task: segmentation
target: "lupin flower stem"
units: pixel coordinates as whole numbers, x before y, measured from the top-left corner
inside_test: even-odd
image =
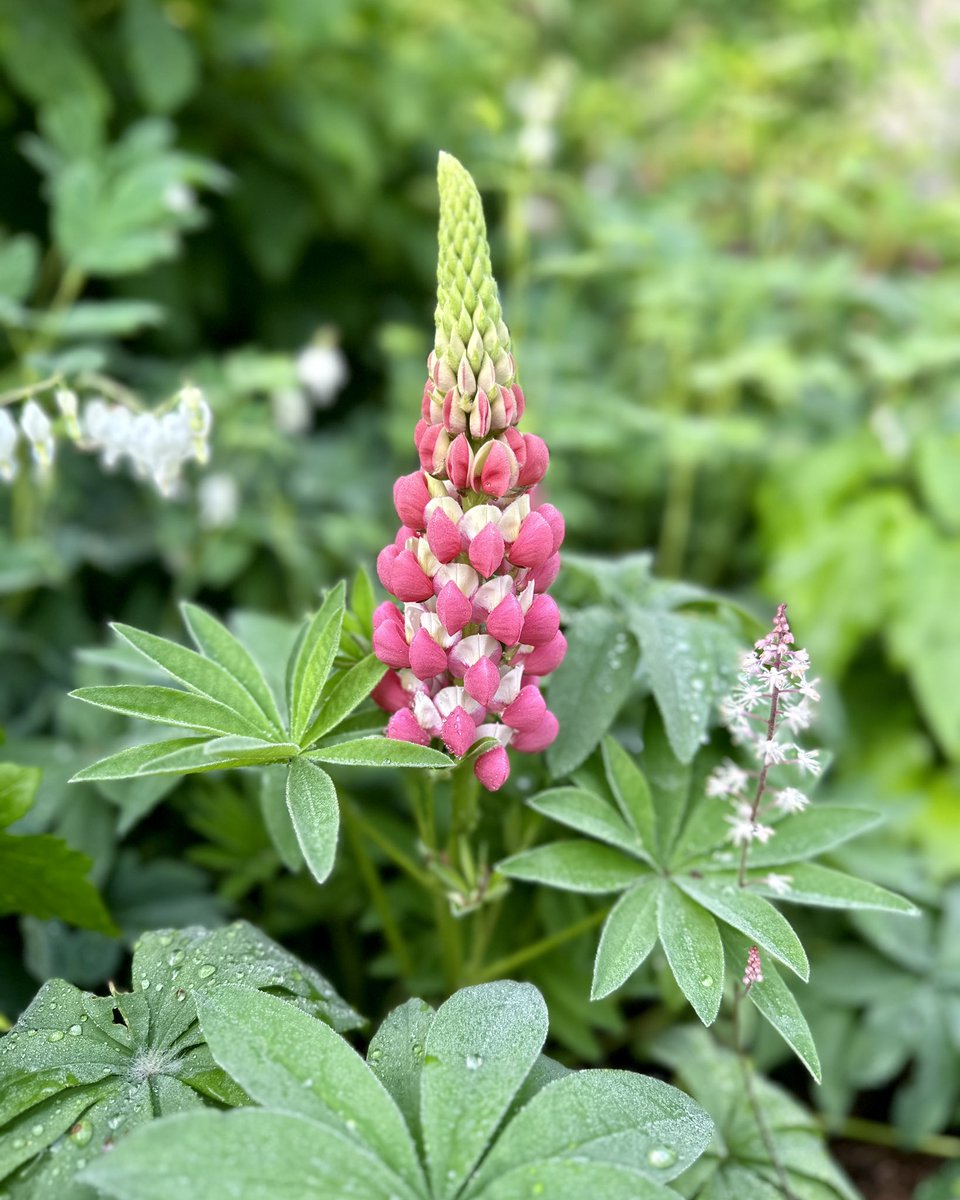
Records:
[[[438,169],[440,208],[436,333],[414,438],[421,469],[396,480],[393,497],[402,528],[377,559],[378,578],[400,604],[384,603],[374,614],[374,650],[390,670],[373,695],[389,714],[388,736],[425,745],[437,738],[456,758],[464,758],[478,742],[490,738],[494,744],[476,755],[473,771],[486,790],[497,791],[509,774],[508,748],[535,753],[553,742],[558,727],[540,692],[540,679],[558,666],[566,650],[557,603],[545,593],[557,574],[564,527],[562,515],[549,503],[532,508],[530,492],[543,478],[550,456],[541,438],[517,431],[525,404],[491,266],[481,199],[471,176],[455,158],[441,153]]]

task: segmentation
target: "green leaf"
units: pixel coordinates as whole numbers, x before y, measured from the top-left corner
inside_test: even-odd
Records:
[[[647,780],[627,751],[614,738],[605,738],[602,749],[604,768],[608,784],[625,819],[637,832],[645,849],[652,854],[655,850],[655,827],[656,817],[652,798]]]
[[[310,1118],[369,1149],[391,1172],[417,1190],[423,1179],[412,1138],[393,1099],[359,1055],[332,1029],[280,1000],[249,988],[226,986],[198,1001],[198,1012],[204,1035],[215,1059],[260,1105]]]
[[[626,891],[616,903],[607,918],[602,930],[596,954],[591,991],[591,1000],[601,999],[619,988],[644,962],[657,942],[657,908],[658,888],[651,876]]]
[[[83,301],[61,311],[33,312],[24,315],[22,326],[56,339],[76,339],[128,335],[147,327],[159,326],[165,318],[165,311],[161,306],[151,302],[134,300]]]
[[[291,735],[300,744],[318,703],[337,651],[344,614],[345,585],[342,580],[327,595],[321,607],[304,628],[288,668],[287,696]]]
[[[735,877],[724,878],[717,876],[701,879],[694,879],[688,876],[677,876],[674,882],[693,899],[729,925],[750,937],[760,948],[765,949],[804,980],[809,979],[809,964],[801,943],[791,925],[768,901],[746,889],[737,886]]]
[[[48,835],[12,835],[0,832],[0,914],[29,914],[42,919],[58,918],[70,924],[112,935],[118,932],[97,890],[87,877],[93,864],[89,857],[71,848],[64,840]]]
[[[528,800],[530,807],[554,820],[588,836],[635,853],[639,851],[641,843],[638,835],[628,827],[617,811],[608,803],[593,793],[579,788],[570,787],[547,790]]]
[[[765,884],[762,877],[750,876],[750,890],[786,902],[819,907],[856,909],[870,909],[915,916],[919,911],[910,901],[880,886],[845,873],[814,863],[798,863],[785,866],[783,874],[790,879],[790,890],[785,894],[779,895]],[[909,926],[904,926],[904,933],[907,937]]]
[[[339,822],[339,811],[335,787],[329,776],[321,768],[299,757],[291,763],[288,771],[286,787],[286,802],[296,835],[307,865],[317,882],[324,882],[332,869],[335,860]]]
[[[28,234],[19,234],[0,241],[0,296],[18,301],[26,300],[33,286],[40,260],[39,246],[35,238]]]
[[[71,782],[126,779],[131,777],[173,773],[181,773],[175,768],[164,767],[164,760],[181,750],[201,747],[206,744],[207,738],[183,737],[170,739],[129,747],[94,763],[78,772],[72,777]]]
[[[138,94],[148,109],[160,113],[169,113],[180,107],[191,96],[199,81],[199,60],[191,39],[172,22],[159,0],[123,0],[123,33],[128,67]]]
[[[649,870],[645,865],[613,848],[580,840],[566,840],[551,843],[516,854],[499,863],[496,870],[509,877],[579,892],[600,894],[619,891],[649,875]]]
[[[855,837],[881,822],[882,816],[867,810],[837,806],[814,806],[801,813],[792,815],[777,823],[775,836],[765,844],[751,844],[749,862],[751,867],[774,866],[812,857]]]
[[[685,819],[691,786],[691,767],[678,759],[671,747],[661,720],[655,711],[649,710],[644,724],[643,735],[643,749],[639,764],[649,784],[655,813],[655,830],[659,861],[667,861]]]
[[[207,1112],[186,1115],[151,1124],[119,1143],[112,1153],[95,1160],[84,1173],[83,1180],[116,1200],[170,1200],[172,1179],[184,1195],[215,1200],[241,1197],[245,1200],[299,1200],[308,1196],[323,1200],[343,1196],[344,1180],[349,1180],[349,1200],[415,1200],[418,1194],[407,1188],[374,1157],[355,1142],[314,1121],[290,1114],[243,1109],[226,1114]]]
[[[810,1029],[797,1001],[772,964],[766,961],[763,965],[763,981],[751,985],[747,993],[751,1001],[797,1055],[818,1084],[823,1080],[819,1058]],[[746,955],[742,960],[745,966]]]
[[[715,1020],[723,997],[724,977],[724,952],[719,930],[713,916],[670,883],[665,883],[660,890],[657,918],[659,936],[674,977],[704,1025],[710,1025]]]
[[[260,806],[266,828],[282,862],[292,872],[300,871],[305,862],[286,802],[286,781],[287,771],[278,766],[261,770]]]
[[[562,1159],[530,1164],[493,1180],[481,1193],[476,1193],[476,1200],[525,1200],[534,1195],[540,1200],[567,1200],[571,1197],[589,1196],[593,1200],[675,1200],[675,1192],[638,1176],[628,1169],[587,1160]]]
[[[351,609],[358,619],[363,630],[368,633],[372,628],[372,620],[376,605],[376,601],[372,581],[366,569],[361,564],[354,577],[351,593]]]
[[[371,653],[349,669],[339,680],[326,696],[316,719],[303,739],[303,744],[308,746],[338,726],[370,693],[383,677],[388,668]]]
[[[4,828],[14,823],[27,813],[32,806],[42,774],[38,768],[2,763],[0,767],[0,828]]]
[[[270,724],[282,729],[283,723],[274,695],[257,663],[243,644],[219,621],[205,610],[193,604],[185,602],[181,606],[182,617],[191,636],[201,653],[220,665],[246,689]]]
[[[558,719],[560,731],[557,739],[547,751],[547,763],[553,778],[565,776],[586,759],[610,727],[630,692],[636,670],[638,653],[635,641],[615,615],[603,609],[593,608],[576,613],[567,627],[568,649],[564,660],[552,675],[550,685],[550,705]]]
[[[628,1170],[635,1176],[636,1195],[644,1195],[642,1179],[664,1184],[679,1175],[702,1154],[710,1140],[713,1124],[702,1110],[682,1092],[660,1081],[621,1070],[584,1070],[570,1073],[541,1089],[511,1121],[494,1146],[466,1195],[488,1195],[484,1185],[522,1167],[529,1167],[527,1196],[541,1194],[532,1186],[543,1165],[571,1160],[596,1166],[603,1164]]]
[[[213,700],[185,691],[162,686],[121,684],[122,685],[84,687],[71,692],[71,696],[107,710],[163,724],[217,734],[234,734],[257,737],[260,732],[259,728],[229,708]]]
[[[371,1041],[367,1053],[368,1065],[393,1098],[398,1107],[418,1146],[422,1147],[422,1130],[420,1120],[420,1094],[424,1047],[428,1033],[435,1016],[435,1010],[421,999],[413,998],[394,1010],[388,1015]]]
[[[329,763],[360,766],[445,768],[456,765],[451,758],[439,751],[412,743],[381,736],[368,736],[312,749],[304,756],[310,759]]]
[[[532,985],[501,981],[462,989],[440,1007],[427,1035],[421,1087],[421,1113],[430,1182],[436,1200],[454,1197],[480,1159],[516,1093],[538,1057],[547,1035],[547,1009],[539,992]]]
[[[248,689],[219,663],[178,644],[120,623],[116,623],[112,626],[116,633],[149,660],[155,663],[165,672],[191,690],[231,709],[268,739],[283,732],[279,724],[271,722]]]

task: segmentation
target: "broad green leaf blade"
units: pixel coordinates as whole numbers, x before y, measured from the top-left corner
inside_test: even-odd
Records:
[[[767,843],[751,845],[749,860],[751,868],[775,866],[813,857],[859,835],[882,821],[882,816],[867,810],[837,806],[814,806],[803,812],[789,816],[776,824],[776,833]]]
[[[48,1148],[69,1131],[90,1108],[111,1095],[117,1086],[117,1079],[112,1079],[61,1092],[35,1105],[4,1125],[0,1135],[0,1180],[9,1183],[8,1176]]]
[[[111,1154],[96,1159],[84,1172],[83,1180],[116,1200],[171,1200],[171,1180],[183,1196],[215,1200],[332,1200],[349,1195],[350,1200],[417,1200],[420,1194],[411,1190],[359,1144],[314,1121],[290,1114],[243,1109],[226,1114],[203,1111],[149,1124],[129,1138],[119,1142]],[[344,1180],[349,1180],[349,1192],[344,1192]]]
[[[582,1197],[592,1200],[675,1200],[677,1193],[621,1167],[587,1160],[566,1159],[531,1163],[499,1177],[478,1193],[469,1192],[470,1200],[550,1200],[569,1200]]]
[[[351,609],[359,621],[361,626],[368,634],[371,629],[373,615],[376,605],[376,601],[372,581],[366,569],[361,565],[355,574],[351,591]]]
[[[539,794],[527,801],[531,808],[554,820],[588,836],[635,853],[641,851],[641,840],[611,805],[591,792],[578,788],[569,787],[552,789]]]
[[[705,739],[715,704],[735,678],[739,644],[733,633],[718,622],[697,615],[648,611],[635,606],[630,609],[630,624],[640,643],[643,667],[660,711],[671,747],[681,762],[690,763]]]
[[[712,915],[667,881],[660,889],[657,917],[658,931],[670,968],[681,990],[690,1002],[703,1024],[709,1026],[716,1018],[723,997],[724,977],[724,952],[719,930]]]
[[[322,769],[301,757],[291,763],[288,771],[286,787],[286,802],[296,835],[308,867],[316,880],[322,884],[329,875],[335,860],[339,824],[339,810],[336,791],[332,780]]]
[[[226,706],[202,696],[182,690],[162,686],[122,684],[118,685],[84,687],[69,693],[74,697],[99,707],[125,715],[176,727],[195,729],[206,733],[260,737],[260,729]]]
[[[627,890],[616,903],[607,918],[602,930],[596,954],[591,991],[591,1000],[601,999],[619,988],[642,964],[655,946],[657,939],[657,905],[658,889],[652,876]]]
[[[435,1010],[421,999],[413,998],[389,1013],[370,1043],[367,1054],[367,1064],[393,1098],[417,1144],[422,1149],[423,1140],[420,1119],[420,1096],[424,1046],[435,1016]]]
[[[303,743],[308,746],[337,727],[370,693],[388,669],[371,653],[351,667],[330,690],[324,700],[316,719],[303,739]]]
[[[286,781],[287,771],[279,766],[265,767],[261,772],[260,805],[264,822],[271,839],[284,865],[292,872],[298,872],[304,864],[303,856],[286,802]]]
[[[57,918],[69,924],[115,936],[118,931],[97,890],[87,877],[93,863],[86,855],[74,850],[62,839],[48,835],[20,835],[0,833],[0,914],[28,914],[45,920]]]
[[[439,751],[423,746],[382,736],[369,736],[312,749],[305,756],[318,761],[336,764],[382,767],[406,767],[447,768],[455,765],[454,760]]]
[[[199,650],[210,659],[218,663],[238,681],[253,698],[270,724],[282,729],[283,723],[275,697],[256,661],[243,644],[219,621],[205,610],[193,604],[184,602],[181,607],[182,616],[189,632]]]
[[[701,1108],[683,1093],[665,1083],[631,1072],[615,1070],[586,1070],[572,1072],[541,1089],[510,1122],[489,1153],[467,1195],[485,1195],[484,1185],[523,1166],[570,1160],[627,1169],[635,1175],[638,1190],[644,1177],[654,1183],[666,1183],[680,1174],[702,1154],[711,1139],[713,1124]]]
[[[303,735],[310,723],[337,652],[344,614],[345,586],[342,580],[327,595],[321,607],[305,627],[288,668],[287,697],[291,733],[294,740],[302,744]]]
[[[869,909],[915,916],[920,912],[909,900],[873,883],[815,863],[796,863],[783,866],[782,876],[789,880],[789,891],[780,894],[764,882],[766,877],[750,875],[750,890],[786,902],[818,907],[856,909]],[[909,937],[909,926],[904,926],[904,936]]]
[[[75,774],[70,782],[100,781],[124,779],[139,776],[180,773],[176,767],[164,766],[164,760],[177,752],[204,746],[208,739],[201,737],[184,737],[170,739],[129,747],[94,763]]]
[[[393,1099],[356,1051],[334,1030],[279,999],[248,988],[225,986],[198,999],[198,1016],[212,1056],[247,1093],[263,1106],[307,1117],[364,1146],[415,1190],[424,1182],[412,1138]]]
[[[32,806],[41,777],[40,769],[33,767],[26,767],[3,762],[0,766],[0,828],[4,828],[12,824],[26,814]]]
[[[731,864],[736,862],[735,850],[729,840],[731,826],[726,818],[730,815],[730,808],[722,799],[702,796],[694,803],[670,857],[670,865],[674,873],[681,873],[689,866],[696,866],[701,869],[721,861],[728,870]]]
[[[568,649],[564,660],[550,678],[550,704],[559,722],[560,734],[547,752],[547,763],[553,778],[563,777],[584,761],[610,727],[631,690],[638,660],[638,650],[633,636],[626,631],[618,617],[605,609],[590,608],[577,613],[567,626]]]
[[[638,763],[649,784],[655,813],[655,830],[658,861],[667,862],[685,818],[691,787],[691,767],[678,759],[671,747],[658,714],[651,709],[647,714],[643,731],[643,750]]]
[[[260,731],[261,736],[271,738],[282,732],[279,726],[269,720],[247,688],[219,663],[174,642],[120,623],[114,623],[112,627],[117,634],[145,657],[190,690],[230,708],[240,717]]]
[[[765,949],[804,980],[809,979],[809,964],[803,948],[794,930],[781,913],[766,900],[745,888],[738,887],[734,876],[727,877],[715,876],[697,880],[689,876],[676,876],[675,883],[688,895],[723,921],[745,934],[762,949]]]
[[[656,851],[655,832],[655,812],[648,782],[630,755],[614,738],[604,738],[602,750],[606,779],[625,819],[637,832],[645,849],[652,854]]]
[[[797,1001],[772,964],[766,961],[763,965],[764,980],[751,985],[747,993],[751,1001],[801,1060],[817,1083],[822,1081],[822,1073],[819,1059],[811,1031]],[[741,959],[745,966],[746,955]]]
[[[427,1035],[421,1087],[421,1117],[428,1171],[434,1197],[443,1200],[455,1196],[478,1162],[515,1095],[537,1059],[547,1035],[548,1017],[543,998],[534,986],[505,980],[462,989],[440,1007]]]
[[[497,865],[497,871],[509,877],[578,892],[600,894],[619,891],[650,875],[646,865],[614,848],[581,840],[564,840],[537,847],[511,856]]]

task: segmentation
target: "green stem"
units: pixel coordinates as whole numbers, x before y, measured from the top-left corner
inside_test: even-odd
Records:
[[[960,1138],[942,1134],[930,1134],[914,1140],[905,1139],[901,1131],[881,1123],[858,1117],[848,1117],[837,1120],[821,1117],[820,1124],[823,1131],[833,1137],[842,1137],[847,1139],[949,1159],[960,1159]]]
[[[0,394],[0,406],[5,406],[16,402],[22,399],[27,399],[35,395],[55,387],[62,382],[63,377],[59,372],[33,384],[29,384]]]
[[[429,891],[435,890],[433,878],[392,842],[372,823],[367,820],[357,808],[353,807],[351,816],[356,826],[366,837],[380,848],[391,861],[419,885]]]
[[[609,912],[609,907],[605,907],[558,932],[547,936],[510,955],[503,957],[488,965],[471,977],[471,982],[476,983],[498,978],[517,967],[528,963],[584,933],[602,922]]]

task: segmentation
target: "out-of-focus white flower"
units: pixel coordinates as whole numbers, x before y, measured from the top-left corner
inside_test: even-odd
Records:
[[[204,464],[209,460],[208,438],[212,425],[212,413],[202,391],[193,384],[183,386],[179,394],[179,413],[186,422],[193,438],[193,454],[199,463]]]
[[[518,137],[518,145],[524,159],[533,166],[545,166],[551,162],[555,153],[557,142],[557,137],[553,128],[549,125],[536,123],[526,125],[520,129]]]
[[[804,811],[809,803],[809,799],[805,793],[794,787],[789,787],[776,791],[773,802],[775,807],[785,813],[791,814]]]
[[[279,432],[290,435],[294,435],[304,432],[310,425],[310,406],[306,396],[302,389],[294,387],[278,390],[271,395],[271,404],[273,411],[275,425]]]
[[[38,466],[44,469],[51,467],[55,453],[55,446],[51,421],[39,404],[31,398],[24,406],[21,418],[21,430],[30,444],[34,459]]]
[[[78,397],[73,390],[66,388],[58,388],[55,393],[55,400],[62,415],[68,436],[74,441],[78,441],[82,437],[78,417]]]
[[[195,191],[188,185],[180,181],[173,181],[165,189],[163,195],[163,202],[168,211],[178,214],[189,212],[197,208],[197,197]]]
[[[16,448],[20,436],[20,432],[15,422],[6,408],[0,406],[0,478],[9,483],[14,480],[18,472],[19,466],[16,454]]]
[[[793,876],[776,874],[771,872],[762,878],[761,882],[777,895],[783,896],[789,893],[792,887]]]
[[[200,483],[197,494],[199,522],[203,528],[212,530],[226,528],[233,524],[238,514],[240,497],[238,487],[234,478],[226,472],[218,472],[207,476]]]
[[[296,376],[317,407],[324,408],[331,406],[336,397],[345,385],[349,377],[349,368],[343,352],[334,342],[324,339],[308,346],[301,351],[295,361]]]

